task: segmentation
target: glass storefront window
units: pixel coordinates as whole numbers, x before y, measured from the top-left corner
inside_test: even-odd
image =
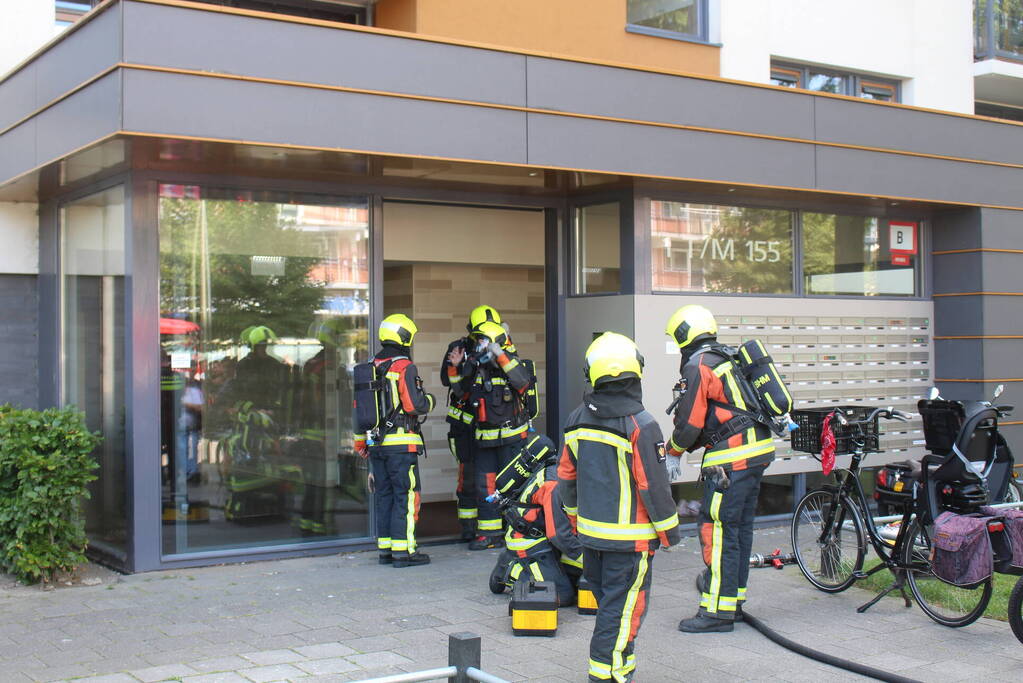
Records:
[[[686,291],[732,293],[769,293],[784,294],[793,292],[792,255],[792,211],[721,206],[661,201],[651,201],[651,243],[652,285],[654,291]]]
[[[125,394],[124,390],[125,326],[125,192],[121,185],[64,205],[60,211],[61,227],[62,374],[61,389],[62,403],[85,411],[88,429],[101,432],[103,439],[93,454],[100,466],[97,480],[89,485],[90,498],[82,502],[90,546],[123,562],[127,548],[125,460]]]
[[[161,441],[164,553],[259,546],[369,535],[365,463],[353,452],[351,414],[352,397],[351,368],[368,356],[369,268],[368,254],[369,216],[367,200],[317,198],[178,185],[159,186],[160,273]]]
[[[916,296],[919,264],[918,254],[899,252],[900,247],[910,246],[916,252],[917,230],[913,229],[911,244],[892,244],[892,233],[888,221],[872,217],[811,213],[804,213],[802,223],[803,263],[805,294],[869,296]]]
[[[583,207],[576,209],[573,246],[574,294],[605,293],[616,293],[620,291],[620,205],[617,202]]]

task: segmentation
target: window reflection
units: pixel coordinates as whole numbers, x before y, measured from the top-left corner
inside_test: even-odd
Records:
[[[616,202],[579,208],[576,212],[574,236],[574,246],[575,294],[620,292],[620,205]]]
[[[176,185],[160,185],[161,287],[161,449],[165,553],[293,542],[307,539],[366,536],[368,527],[364,464],[352,451],[350,368],[367,355],[368,293],[368,206],[365,200],[338,201]]]

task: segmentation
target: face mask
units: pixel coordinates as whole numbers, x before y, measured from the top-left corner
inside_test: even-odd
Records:
[[[478,341],[477,350],[478,352],[482,352],[486,350],[489,345],[489,340],[483,338]]]

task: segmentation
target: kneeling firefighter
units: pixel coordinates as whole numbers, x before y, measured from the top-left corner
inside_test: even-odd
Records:
[[[545,435],[534,435],[504,469],[498,473],[496,481],[501,508],[508,527],[505,537],[506,549],[499,557],[490,579],[490,587],[493,593],[502,593],[519,579],[554,582],[560,607],[570,606],[576,603],[576,588],[582,567],[582,549],[563,505],[557,479],[557,446]]]
[[[465,369],[460,383],[461,391],[469,391],[476,414],[475,444],[476,479],[478,499],[477,538],[469,544],[469,550],[483,550],[502,546],[502,517],[491,497],[496,491],[496,474],[510,462],[529,435],[531,420],[536,414],[536,380],[532,362],[518,357],[506,327],[491,321],[484,321],[473,328],[470,337],[475,345],[475,350],[465,355]],[[456,351],[451,362],[456,364],[463,359]]]
[[[418,519],[421,484],[417,457],[424,449],[420,418],[434,409],[434,396],[425,392],[416,368],[409,356],[417,327],[411,319],[401,313],[387,316],[381,323],[377,334],[382,347],[370,363],[358,364],[355,369],[355,398],[356,420],[355,447],[359,454],[370,459],[371,471],[369,476],[370,490],[374,492],[379,562],[401,567],[429,564],[430,556],[416,551],[415,526]]]
[[[599,606],[590,643],[589,676],[590,681],[631,681],[635,667],[634,642],[647,609],[654,551],[661,545],[672,546],[680,541],[677,515],[664,462],[664,442],[655,418],[643,408],[641,380],[644,361],[632,339],[616,333],[604,332],[587,349],[584,370],[591,387],[584,395],[582,404],[569,415],[558,468],[559,485],[568,514],[575,517],[579,538],[584,550],[584,576],[591,585]]]
[[[674,419],[674,430],[668,445],[669,474],[673,480],[681,472],[681,458],[684,452],[704,448],[702,464],[704,487],[701,510],[698,518],[703,557],[707,569],[696,579],[702,599],[696,616],[680,621],[679,630],[694,633],[731,631],[745,599],[753,534],[753,523],[761,481],[768,465],[775,458],[773,440],[770,428],[750,416],[756,397],[744,395],[742,378],[729,350],[717,341],[717,324],[711,312],[699,305],[687,305],[675,312],[667,322],[666,332],[679,346],[682,356]]]

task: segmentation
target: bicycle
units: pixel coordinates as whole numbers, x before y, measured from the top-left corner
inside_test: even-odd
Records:
[[[856,610],[861,614],[891,592],[900,591],[907,608],[912,604],[906,592],[907,583],[920,608],[937,623],[952,627],[962,627],[974,622],[982,614],[991,597],[992,579],[964,588],[941,582],[932,572],[930,563],[932,526],[927,515],[926,486],[914,486],[902,508],[902,516],[894,542],[883,538],[879,532],[859,478],[860,465],[866,453],[878,453],[877,417],[907,421],[909,414],[890,408],[876,408],[865,419],[849,419],[867,412],[865,407],[844,406],[825,410],[793,410],[793,417],[800,426],[793,436],[793,449],[808,452],[820,461],[822,419],[827,412],[834,416],[836,444],[835,455],[852,455],[850,466],[841,470],[837,485],[826,485],[805,494],[796,507],[791,526],[791,539],[798,566],[809,582],[821,591],[832,593],[844,591],[858,581],[887,568],[895,576],[892,584]],[[875,566],[863,571],[868,539],[881,562]]]

